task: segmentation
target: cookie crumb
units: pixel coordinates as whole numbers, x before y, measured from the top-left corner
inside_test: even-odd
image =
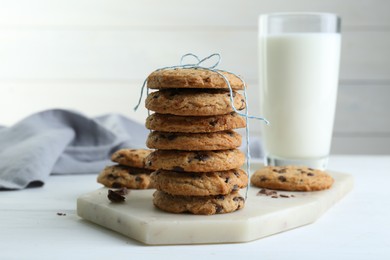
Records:
[[[123,202],[125,201],[125,197],[124,195],[128,194],[128,192],[127,188],[123,188],[118,190],[113,190],[109,189],[108,191],[108,195],[107,196],[110,201],[114,203]]]
[[[57,215],[60,216],[66,216],[66,213],[58,212],[57,211]]]
[[[267,195],[265,196],[277,195],[277,192],[273,190],[269,190],[262,188],[258,193],[257,195]]]
[[[276,193],[278,192],[274,190],[270,190],[263,188],[261,188],[257,194],[257,196],[265,195],[265,196],[273,198],[285,198],[296,197],[293,195],[282,194]]]

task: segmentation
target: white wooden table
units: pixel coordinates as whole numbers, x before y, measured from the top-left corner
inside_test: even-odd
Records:
[[[355,178],[355,189],[313,224],[247,243],[229,244],[174,246],[147,246],[116,233],[81,219],[76,215],[76,200],[78,196],[101,187],[95,180],[97,175],[52,176],[48,179],[44,187],[27,189],[20,191],[0,191],[0,259],[182,259],[236,259],[242,257],[250,259],[390,259],[390,194],[389,190],[390,178],[390,156],[331,156],[329,168],[333,170],[352,174]]]

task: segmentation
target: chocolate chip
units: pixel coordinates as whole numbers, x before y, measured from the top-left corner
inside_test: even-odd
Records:
[[[229,183],[230,178],[228,176],[225,180],[225,183]]]
[[[284,168],[277,171],[277,172],[281,174],[285,173],[288,171]]]
[[[176,166],[172,168],[173,171],[182,172],[184,172],[184,168],[183,168],[179,166]]]
[[[199,161],[206,161],[209,157],[207,154],[197,153],[196,154],[194,157],[194,159],[198,160]]]
[[[259,190],[258,195],[263,194],[265,195],[266,193],[266,189],[262,188],[261,190],[260,188],[260,192]]]
[[[152,161],[148,160],[146,163],[146,165],[150,167],[151,165],[152,167]]]
[[[285,182],[288,180],[283,176],[279,176],[278,178],[281,182]]]
[[[217,195],[216,198],[218,200],[224,200],[225,198],[225,196],[223,195]]]
[[[257,195],[261,195],[272,196],[276,196],[278,195],[277,192],[273,190],[269,190],[262,188],[258,193]]]
[[[213,120],[209,122],[210,125],[214,127],[214,125],[215,127],[218,122],[217,120]]]
[[[232,191],[237,191],[239,189],[237,184],[236,183],[233,187]]]
[[[238,201],[243,201],[245,200],[241,197],[235,197],[234,196],[233,201],[237,202]]]
[[[235,136],[234,135],[234,132],[230,131],[228,131],[227,134],[231,137]]]
[[[268,178],[262,175],[263,176],[258,176],[260,177],[260,181],[263,182],[269,180]]]
[[[307,173],[307,176],[314,176],[316,174],[311,173]]]
[[[223,209],[223,207],[219,205],[215,205],[216,214],[217,213],[221,213]]]
[[[58,212],[57,215],[60,216],[66,216],[66,213]]]
[[[289,196],[288,195],[280,194],[279,196],[283,198],[289,198]]]
[[[125,197],[119,193],[113,190],[108,190],[108,196],[107,196],[110,201],[116,203],[120,202],[124,202],[125,201]]]
[[[311,171],[314,171],[314,169],[312,168],[307,168]]]
[[[236,177],[240,177],[240,173],[236,171],[234,171],[234,174]]]
[[[236,95],[235,91],[234,93],[233,91],[233,97],[237,96]],[[231,96],[230,93],[227,93],[227,96],[230,97]]]
[[[115,180],[119,177],[112,174],[110,174],[107,176],[109,179]]]
[[[142,181],[142,178],[138,176],[136,176],[135,181],[138,182]]]
[[[159,98],[160,95],[158,94],[156,94],[152,97],[155,99]]]

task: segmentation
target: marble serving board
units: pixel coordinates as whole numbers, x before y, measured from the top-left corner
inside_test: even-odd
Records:
[[[102,188],[79,197],[77,201],[77,212],[80,217],[104,227],[115,231],[146,244],[155,245],[188,244],[247,242],[312,223],[322,215],[353,188],[353,177],[348,174],[329,171],[336,181],[329,190],[313,192],[284,192],[278,191],[279,195],[287,195],[288,198],[281,197],[275,198],[259,193],[259,188],[251,186],[248,191],[245,208],[233,213],[206,216],[166,213],[154,207],[152,201],[153,190],[131,190],[126,196],[125,203],[112,203],[107,199],[108,188]],[[241,190],[241,194],[245,195],[245,190]],[[253,165],[252,169],[260,168]]]

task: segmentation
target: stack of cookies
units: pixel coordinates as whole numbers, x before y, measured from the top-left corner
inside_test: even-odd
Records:
[[[117,164],[110,166],[105,167],[103,171],[98,175],[97,181],[107,187],[112,188],[146,189],[153,188],[151,181],[151,177],[152,169],[146,169],[145,164],[145,159],[151,152],[151,150],[143,149],[121,149],[112,154],[111,160]]]
[[[153,200],[155,206],[165,211],[175,213],[188,213],[206,215],[232,212],[244,207],[244,200],[238,192],[242,188],[246,187],[248,182],[247,174],[240,168],[245,160],[244,154],[237,149],[241,144],[242,136],[232,129],[245,128],[245,119],[234,112],[231,104],[230,93],[227,85],[223,78],[215,72],[201,69],[186,69],[155,70],[147,79],[147,88],[159,90],[149,94],[146,100],[146,108],[155,112],[146,119],[146,127],[152,130],[147,140],[147,147],[157,149],[146,158],[146,167],[157,169],[152,175],[152,182],[156,189]],[[236,109],[240,110],[244,109],[246,105],[244,97],[236,91],[244,88],[243,82],[232,73],[222,72],[229,82],[233,91],[233,98]]]

